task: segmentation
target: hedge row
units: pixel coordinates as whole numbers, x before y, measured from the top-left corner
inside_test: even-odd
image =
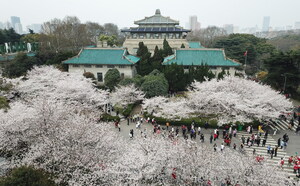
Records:
[[[212,128],[225,128],[226,125],[232,126],[231,125],[237,126],[238,125],[243,125],[243,130],[247,129],[246,128],[246,127],[251,126],[255,129],[257,129],[260,124],[261,123],[257,120],[252,121],[254,122],[244,123],[236,122],[235,124],[231,123],[226,124],[222,126],[218,126],[218,123],[216,119],[212,119],[196,117],[188,118],[182,118],[180,121],[172,120],[160,117],[156,117],[146,113],[144,115],[145,118],[154,118],[157,123],[163,126],[165,126],[168,121],[172,126],[180,126],[184,125],[189,126],[194,122],[196,127],[201,126],[199,127],[204,127],[206,121],[210,125],[207,127]]]
[[[102,115],[100,119],[100,121],[110,122],[113,121],[120,121],[120,117],[118,116],[112,116],[106,113]]]
[[[204,127],[206,121],[210,125],[207,127],[212,128],[217,128],[218,126],[217,120],[212,119],[212,120],[203,119],[198,117],[186,118],[182,118],[182,119],[178,121],[176,120],[172,120],[160,117],[156,117],[146,113],[144,114],[145,118],[154,118],[157,123],[163,126],[168,122],[173,126],[180,126],[184,125],[189,126],[194,122],[195,123],[195,127]]]

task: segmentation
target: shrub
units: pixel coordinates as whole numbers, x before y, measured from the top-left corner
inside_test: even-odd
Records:
[[[196,127],[201,126],[199,127],[204,127],[206,120],[209,124],[208,128],[216,128],[218,127],[217,120],[206,118],[193,117],[191,118],[183,118],[180,120],[179,121],[175,120],[168,119],[160,117],[156,117],[145,113],[144,115],[146,118],[151,117],[149,118],[154,118],[157,123],[161,125],[165,125],[168,121],[171,125],[176,126],[180,126],[184,125],[189,126],[194,122]]]
[[[23,167],[14,168],[6,177],[0,178],[0,185],[3,186],[29,186],[55,186],[55,182],[52,180],[52,176],[48,173],[41,169],[36,169],[32,167],[28,166],[21,166]]]
[[[93,80],[95,80],[95,77],[93,73],[89,72],[84,72],[83,75],[84,77],[89,78]]]
[[[113,116],[109,114],[103,114],[100,119],[102,121],[110,122],[113,121],[120,121],[120,117],[118,116]]]
[[[0,96],[0,109],[8,109],[9,108],[9,104],[7,99],[4,97]]]

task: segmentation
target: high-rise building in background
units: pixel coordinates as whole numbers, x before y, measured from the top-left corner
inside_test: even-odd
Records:
[[[300,29],[300,22],[295,22],[294,30],[295,29]]]
[[[189,25],[191,30],[194,31],[200,30],[200,24],[197,20],[197,16],[190,16],[189,21]]]
[[[264,32],[268,32],[269,31],[270,23],[270,16],[265,16],[263,19],[262,31]]]
[[[22,34],[23,32],[22,23],[21,25],[20,17],[15,16],[11,16],[11,25],[13,29],[14,27],[14,29],[17,33]]]
[[[286,28],[286,30],[292,30],[293,28],[293,26],[289,25],[287,25]]]
[[[232,34],[234,32],[234,28],[233,24],[225,24],[223,27],[227,34]]]
[[[27,28],[26,32],[29,32],[29,29],[33,30],[35,34],[36,33],[40,33],[41,31],[41,29],[42,25],[40,24],[30,24],[32,25],[28,25]]]

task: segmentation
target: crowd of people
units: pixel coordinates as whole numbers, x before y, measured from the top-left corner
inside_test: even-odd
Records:
[[[136,123],[135,127],[140,133],[142,137],[147,137],[147,130],[145,127],[142,131],[141,127],[143,123],[150,124],[153,128],[152,134],[168,136],[167,137],[173,140],[181,136],[185,139],[189,139],[194,140],[199,139],[202,144],[205,140],[204,132],[202,128],[198,126],[193,122],[189,125],[176,126],[172,126],[169,122],[162,126],[158,124],[154,118],[144,118],[138,114],[127,119],[127,125],[131,122]],[[243,134],[240,139],[241,141],[239,148],[240,152],[245,153],[244,146],[250,147],[255,146],[260,147],[258,146],[264,147],[267,145],[267,153],[271,159],[277,156],[279,148],[285,150],[287,147],[289,140],[289,136],[284,133],[283,137],[278,139],[278,144],[274,146],[267,144],[267,142],[269,131],[263,129],[261,124],[255,132],[252,126],[248,126],[245,131],[252,135],[246,138]],[[218,151],[223,152],[226,146],[227,146],[235,150],[237,149],[237,144],[232,142],[237,140],[232,139],[237,137],[237,128],[227,125],[222,129],[216,128],[210,133],[209,142],[213,146],[214,151]],[[288,161],[288,166],[294,166],[294,171],[299,178],[300,174],[300,157],[296,156],[291,156]],[[260,163],[264,162],[265,158],[263,155],[258,155],[255,148],[253,148],[253,154],[257,162]],[[282,157],[278,163],[279,167],[283,168],[285,162]],[[130,128],[129,137],[132,139],[134,136],[134,130]],[[120,131],[120,126],[119,122],[116,122],[115,125]],[[209,124],[206,122],[203,129],[207,129]],[[295,127],[293,125],[294,120],[290,122],[291,127]],[[296,133],[300,130],[298,125]],[[216,141],[219,141],[219,147],[216,142]],[[222,136],[219,136],[221,132]]]

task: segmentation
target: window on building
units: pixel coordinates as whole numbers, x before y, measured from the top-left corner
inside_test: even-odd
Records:
[[[124,79],[124,73],[121,73],[121,79]]]
[[[80,67],[80,65],[76,65],[78,64],[74,65],[71,65],[76,68]]]
[[[227,70],[229,70],[230,67],[222,67],[222,69]]]
[[[96,68],[103,68],[103,65],[96,65]]]
[[[92,66],[87,64],[85,65],[84,66],[84,67],[89,68],[93,67]]]
[[[215,66],[210,66],[209,68],[213,70],[216,70],[218,68]]]
[[[184,66],[184,69],[189,69],[189,66]]]
[[[98,82],[103,82],[103,77],[102,73],[97,73],[97,78]]]
[[[107,65],[107,68],[115,68],[115,66],[113,65]]]
[[[124,65],[119,65],[119,68],[126,68],[126,66]]]

